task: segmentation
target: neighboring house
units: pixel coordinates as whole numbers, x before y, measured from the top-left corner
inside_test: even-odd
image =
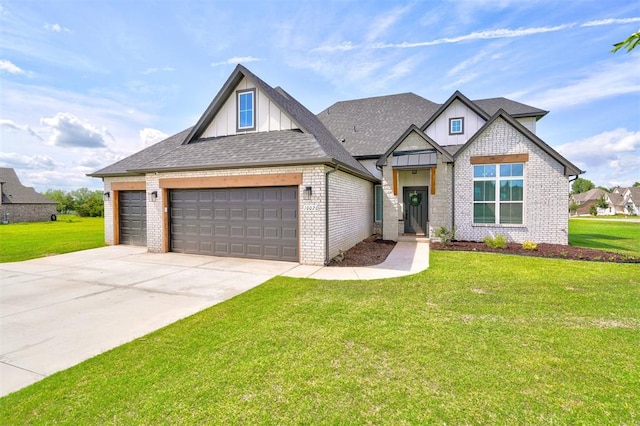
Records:
[[[574,203],[579,206],[572,214],[577,216],[584,215],[590,215],[592,206],[596,207],[597,216],[612,216],[618,214],[630,214],[629,197],[624,195],[627,188],[616,188],[610,193],[600,188],[594,188],[583,193],[571,195],[569,204]],[[608,207],[604,208],[599,206],[601,197],[604,197]]]
[[[0,168],[0,190],[1,194],[0,203],[0,219],[3,223],[14,222],[28,222],[47,221],[53,219],[56,212],[56,202],[36,192],[33,188],[23,186],[20,182],[15,170],[11,168]]]
[[[634,215],[640,215],[640,185],[635,187],[627,187],[629,188],[618,187],[613,190],[613,194],[618,194],[622,196],[623,214]]]
[[[202,254],[288,260],[308,264],[322,264],[377,231],[386,239],[397,240],[402,234],[431,236],[440,227],[457,228],[457,239],[479,240],[488,235],[504,234],[509,240],[567,244],[568,214],[566,206],[569,178],[584,173],[535,135],[536,122],[548,112],[503,98],[472,101],[457,91],[443,104],[437,104],[410,93],[340,102],[315,115],[280,88],[273,88],[239,64],[194,126],[90,175],[104,179],[106,241],[110,244],[141,244],[153,252],[171,251]]]

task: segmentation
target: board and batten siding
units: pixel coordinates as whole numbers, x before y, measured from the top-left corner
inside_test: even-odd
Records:
[[[456,99],[449,106],[426,130],[425,133],[440,145],[452,145],[463,144],[472,136],[484,125],[486,121],[460,101]],[[449,118],[464,118],[463,128],[464,134],[449,135]]]
[[[265,94],[249,82],[248,78],[243,78],[221,108],[203,133],[201,138],[216,137],[234,135],[240,133],[273,131],[299,129],[299,127],[294,121],[277,107]],[[255,130],[237,132],[237,90],[256,89],[255,102],[255,115],[256,125]]]

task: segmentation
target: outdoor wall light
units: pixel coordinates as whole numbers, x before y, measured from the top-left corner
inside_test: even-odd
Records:
[[[417,174],[417,170],[412,170],[412,174],[414,175]]]
[[[103,200],[105,201],[109,201],[110,199],[110,192],[108,191],[103,193]]]
[[[156,202],[156,201],[158,197],[158,193],[157,191],[153,191],[149,194],[149,198],[151,202]]]
[[[304,196],[305,200],[311,200],[312,194],[312,187],[310,186],[306,186],[304,192]]]

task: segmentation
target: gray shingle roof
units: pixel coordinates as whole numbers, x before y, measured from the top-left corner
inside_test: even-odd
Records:
[[[320,148],[313,135],[295,130],[284,130],[269,132],[249,133],[236,135],[202,139],[176,146],[173,150],[131,170],[135,172],[145,172],[175,169],[190,170],[248,166],[259,166],[275,164],[306,164],[332,160]]]
[[[133,173],[130,170],[138,169],[147,163],[165,155],[174,150],[184,142],[191,129],[191,128],[185,130],[146,148],[136,153],[104,168],[88,175],[95,177],[129,175]]]
[[[344,145],[353,156],[379,156],[388,150],[406,130],[411,124],[422,125],[432,119],[446,103],[442,104],[435,103],[413,93],[391,95],[337,102],[317,115],[324,124],[339,140],[345,138]],[[492,117],[500,108],[516,118],[525,116],[541,117],[545,115],[546,111],[504,98],[500,97],[478,100],[468,102],[485,113],[487,118]],[[465,98],[461,93],[455,92],[449,100],[450,102],[457,96]]]
[[[0,168],[0,181],[2,184],[2,204],[57,204],[56,202],[38,193],[31,187],[26,187],[22,185],[14,169],[12,168]]]
[[[276,164],[339,164],[344,168],[367,179],[376,180],[358,161],[353,158],[316,116],[282,89],[274,89],[241,65],[238,65],[198,121],[195,126],[103,169],[91,174],[96,177],[148,172],[158,170],[184,170]],[[242,78],[247,78],[299,126],[301,131],[258,132],[212,138],[199,138],[229,96],[234,93],[235,88]]]
[[[502,109],[514,118],[527,117],[535,117],[539,119],[548,113],[547,111],[524,104],[503,97],[491,98],[471,101],[478,106],[490,116],[493,116],[498,110]]]
[[[353,156],[378,156],[384,153],[407,129],[412,124],[421,124],[438,109],[439,105],[412,93],[399,94],[338,102],[321,112],[317,116],[339,141],[344,139],[343,145]]]

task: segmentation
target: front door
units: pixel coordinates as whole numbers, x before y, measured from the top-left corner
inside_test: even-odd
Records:
[[[427,236],[428,232],[428,192],[427,187],[404,187],[403,191],[404,209],[404,232],[408,234],[421,234]]]

